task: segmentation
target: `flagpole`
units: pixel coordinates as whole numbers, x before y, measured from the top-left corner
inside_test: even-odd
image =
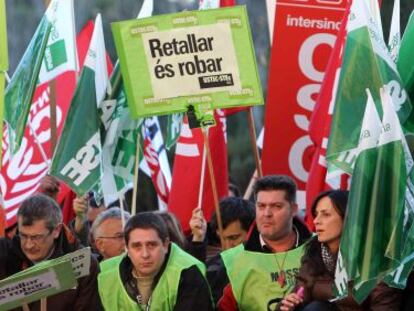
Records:
[[[51,150],[50,149],[52,158],[53,156],[57,142],[57,119],[56,115],[57,115],[56,108],[57,98],[57,94],[56,79],[54,79],[49,82],[50,98],[49,96],[50,116],[50,120]],[[44,2],[47,9],[51,1],[52,0],[46,0]]]
[[[131,212],[131,216],[134,216],[136,213],[137,192],[138,188],[138,180],[139,160],[139,152],[140,136],[140,131],[139,129],[137,134],[136,153],[135,163],[134,174],[134,179],[133,192],[132,203]]]
[[[122,227],[124,230],[125,226],[125,209],[123,199],[124,199],[124,195],[119,192],[118,193],[118,198],[120,203],[121,215],[121,219]]]
[[[198,202],[197,207],[200,207],[201,209],[202,201],[202,196],[204,188],[205,169],[206,167],[206,155],[207,153],[206,146],[204,143],[203,152],[201,167],[200,185],[199,189]]]
[[[260,179],[263,175],[258,149],[257,142],[257,137],[255,127],[255,123],[253,113],[253,108],[249,106],[248,113],[248,119],[249,131],[251,143],[252,148],[255,160],[257,175]]]
[[[210,150],[209,143],[208,135],[209,127],[205,128],[202,128],[202,130],[204,141],[204,148],[206,152],[205,152],[207,156],[207,162],[209,170],[210,180],[211,183],[214,202],[216,213],[217,224],[218,224],[219,235],[222,247],[224,247],[223,230],[223,228],[221,214],[219,207],[219,201],[217,189],[215,179],[211,154]]]
[[[253,187],[258,177],[258,173],[257,169],[256,169],[253,174],[252,178],[251,178],[248,186],[242,199],[249,200],[251,196],[253,191]]]

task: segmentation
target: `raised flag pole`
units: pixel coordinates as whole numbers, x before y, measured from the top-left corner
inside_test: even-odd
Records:
[[[210,180],[211,183],[214,202],[215,208],[218,227],[220,240],[221,242],[222,248],[224,245],[223,232],[223,228],[221,214],[219,207],[219,201],[217,188],[215,178],[213,167],[212,159],[210,150],[209,143],[208,135],[209,127],[203,127],[202,130],[204,142],[204,150],[207,158],[207,162],[209,170]],[[203,160],[205,160],[204,153],[203,155]],[[199,190],[202,191],[202,189]]]
[[[140,131],[139,129],[137,135],[136,154],[135,160],[134,175],[133,194],[132,199],[131,216],[133,216],[136,214],[137,206],[136,208],[137,198],[138,184],[139,164],[140,161],[139,156],[139,147],[141,136]]]
[[[263,175],[260,158],[257,143],[257,138],[254,119],[253,112],[253,108],[249,106],[248,113],[248,117],[249,131],[251,143],[252,148],[255,160],[257,175],[260,179]]]
[[[56,115],[57,115],[56,111],[57,95],[56,97],[57,91],[56,79],[54,79],[49,82],[50,96],[49,107],[50,105],[50,123],[51,145],[51,155],[53,156],[57,142],[57,119]],[[45,0],[45,4],[46,8],[48,7],[51,1],[52,0]]]

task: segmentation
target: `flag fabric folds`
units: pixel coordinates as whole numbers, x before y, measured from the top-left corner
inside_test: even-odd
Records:
[[[82,195],[92,189],[94,185],[100,181],[102,174],[102,164],[101,159],[102,145],[100,131],[100,117],[98,113],[98,107],[104,98],[108,84],[106,56],[101,17],[102,16],[98,15],[95,22],[95,28],[92,37],[91,42],[80,78],[73,98],[71,104],[62,134],[53,159],[51,170],[51,174],[67,183],[78,195]]]
[[[45,14],[49,22],[52,26],[51,31],[44,53],[43,60],[40,71],[38,85],[52,80],[59,75],[67,71],[78,71],[78,61],[76,45],[76,38],[73,0],[53,0],[50,4]]]
[[[332,174],[328,178],[327,171],[326,152],[332,117],[333,105],[335,101],[340,70],[342,62],[342,53],[345,42],[346,26],[350,7],[348,6],[345,13],[339,30],[336,39],[325,74],[323,82],[311,118],[309,126],[309,134],[314,146],[314,150],[308,178],[306,185],[306,206],[305,221],[309,229],[314,229],[313,218],[311,212],[312,203],[316,196],[321,192],[328,189],[337,189],[341,187],[340,181],[342,176]]]
[[[180,136],[176,146],[176,152],[174,162],[171,190],[169,195],[168,210],[176,215],[181,222],[182,227],[185,231],[189,231],[189,221],[191,217],[193,209],[197,207],[204,145],[203,135],[200,129],[190,129],[188,124],[187,117],[185,117]],[[228,195],[228,181],[227,154],[224,131],[224,124],[222,119],[215,115],[217,125],[209,129],[209,142],[218,194],[219,199]],[[214,210],[214,202],[208,168],[206,167],[201,207],[207,220],[209,220]]]
[[[413,265],[412,257],[414,253],[412,232],[413,218],[413,205],[412,194],[408,194],[407,190],[412,193],[413,188],[409,181],[413,163],[399,120],[393,105],[392,100],[387,91],[381,90],[381,99],[383,116],[381,121],[373,100],[369,92],[366,106],[352,179],[347,215],[342,233],[339,256],[341,264],[338,264],[336,273],[337,287],[342,295],[346,293],[348,281],[353,280],[353,295],[360,304],[369,294],[379,281],[383,280],[391,286],[403,288]],[[404,275],[400,272],[397,279],[394,272],[398,269],[405,270]]]
[[[44,15],[35,33],[13,75],[10,82],[7,87],[5,93],[5,113],[4,117],[7,124],[9,139],[9,146],[12,151],[16,153],[20,146],[23,136],[31,103],[37,82],[39,73],[43,58],[43,56],[52,26]]]
[[[48,7],[45,14],[42,19],[6,90],[5,107],[5,119],[8,125],[9,141],[11,150],[15,153],[19,149],[26,125],[31,102],[37,84],[42,84],[51,80],[66,71],[78,71],[75,35],[73,0],[53,0]]]
[[[366,100],[365,89],[369,88],[375,102],[380,102],[379,89],[386,86],[392,97],[403,128],[407,131],[413,131],[412,106],[402,83],[395,64],[392,60],[380,33],[379,27],[375,22],[363,0],[354,0],[352,5],[347,27],[347,36],[335,105],[327,152],[328,168],[335,166],[352,175],[352,167],[355,160],[355,153],[361,128],[361,122],[365,108]]]

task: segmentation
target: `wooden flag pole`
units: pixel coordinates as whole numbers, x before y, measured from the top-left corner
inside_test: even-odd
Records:
[[[248,200],[249,200],[251,196],[253,191],[253,187],[258,177],[258,173],[257,169],[256,169],[251,179],[243,197],[243,199]]]
[[[206,144],[204,144],[203,149],[202,161],[201,165],[200,184],[199,191],[198,202],[197,207],[201,208],[204,188],[205,171],[206,165],[206,156],[207,152],[206,148]]]
[[[40,310],[42,311],[46,311],[47,309],[47,298],[41,298],[40,303]]]
[[[139,166],[139,152],[140,138],[141,136],[140,131],[139,129],[137,134],[136,153],[135,164],[134,173],[134,177],[133,192],[132,203],[131,212],[131,216],[133,216],[136,214],[137,206],[136,207],[137,201],[138,182]]]
[[[248,119],[249,131],[251,143],[256,165],[257,175],[260,179],[263,175],[260,158],[257,145],[257,138],[253,113],[253,108],[249,106],[248,115]]]
[[[208,135],[209,127],[205,128],[202,128],[202,130],[204,141],[204,147],[206,152],[210,178],[212,189],[215,208],[218,227],[220,239],[222,247],[223,248],[224,247],[223,228],[221,214],[219,207],[219,201],[217,189],[216,185],[214,172],[209,143]]]
[[[51,146],[51,156],[53,157],[57,142],[57,119],[56,115],[57,115],[56,111],[57,95],[56,97],[57,92],[56,90],[57,88],[56,79],[53,79],[53,80],[49,82],[49,86],[50,92],[49,96],[50,116],[50,124]],[[46,0],[44,1],[46,8],[49,6],[51,0]]]

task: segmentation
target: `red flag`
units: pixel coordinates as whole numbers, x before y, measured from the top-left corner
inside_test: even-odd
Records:
[[[305,5],[298,5],[298,1],[292,0],[286,0],[277,3],[271,59],[269,70],[268,94],[266,106],[264,140],[262,158],[262,165],[264,174],[285,174],[294,178],[298,185],[298,203],[302,209],[306,204],[305,189],[314,149],[308,133],[309,129],[309,122],[323,79],[324,72],[335,41],[336,34],[340,27],[340,22],[344,14],[347,0],[327,1],[308,0]]]
[[[342,54],[346,36],[346,26],[348,18],[350,5],[349,3],[342,21],[341,27],[338,33],[334,47],[330,57],[322,86],[312,115],[309,127],[309,134],[314,146],[314,152],[308,179],[306,186],[306,212],[305,219],[306,223],[311,230],[314,230],[313,218],[311,214],[311,205],[315,197],[322,191],[334,188],[340,188],[340,176],[338,176],[338,183],[335,185],[327,183],[326,178],[327,170],[325,158],[333,110],[331,106],[335,99],[337,83],[342,62]]]
[[[202,158],[204,147],[203,135],[200,128],[191,130],[188,125],[187,117],[185,119],[181,131],[180,137],[177,143],[173,170],[172,183],[169,199],[168,209],[176,215],[180,220],[184,231],[189,231],[189,221],[191,217],[193,208],[197,207],[200,184],[202,162]],[[219,199],[228,195],[227,153],[225,139],[225,120],[216,114],[216,119],[217,125],[209,129],[209,142],[211,155],[214,168],[214,173]],[[209,220],[214,210],[214,201],[207,164],[206,165],[202,204],[202,208],[205,218]],[[222,114],[220,110],[216,112]]]
[[[33,99],[28,120],[36,135],[38,143],[27,126],[21,148],[15,156],[11,159],[8,149],[7,135],[3,132],[3,160],[0,177],[0,188],[3,196],[7,222],[8,227],[15,223],[17,210],[21,202],[29,196],[37,191],[41,179],[47,174],[48,167],[44,159],[51,160],[50,127],[50,110],[49,106],[50,96],[50,91],[49,84],[44,84],[37,87]],[[66,72],[56,78],[57,129],[59,137],[63,126],[63,125],[73,94],[76,84],[76,74],[73,72]],[[77,42],[80,68],[82,68],[94,27],[93,22],[88,22],[77,37]],[[71,205],[64,211],[65,219],[68,220],[73,213]],[[108,62],[108,71],[112,70],[111,62]],[[57,201],[64,200],[60,194]]]
[[[236,5],[236,1],[234,0],[220,0],[220,7],[225,7],[232,6]]]
[[[169,189],[167,184],[166,179],[161,169],[161,168],[157,151],[154,148],[151,140],[149,136],[150,135],[146,135],[144,142],[144,156],[150,171],[151,177],[153,184],[158,196],[164,205],[167,206],[168,202],[169,193]]]

